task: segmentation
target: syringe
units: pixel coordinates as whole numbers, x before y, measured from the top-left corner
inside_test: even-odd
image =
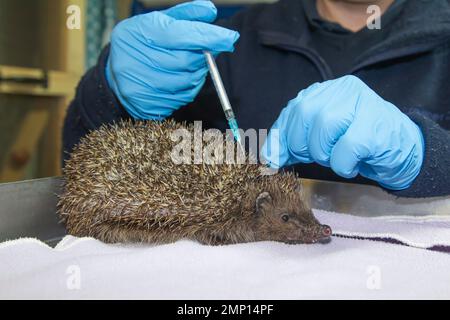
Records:
[[[204,51],[209,70],[221,104],[230,128],[233,135],[238,144],[242,147],[242,142],[237,121],[223,83],[222,79],[218,70],[217,65],[213,56],[210,52]]]

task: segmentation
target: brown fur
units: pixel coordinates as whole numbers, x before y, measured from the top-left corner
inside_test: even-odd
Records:
[[[214,245],[269,240],[291,243],[311,243],[328,236],[329,227],[320,225],[303,199],[299,180],[294,174],[286,173],[269,176],[261,176],[262,165],[252,164],[174,164],[170,154],[177,142],[172,141],[170,134],[174,129],[186,128],[192,133],[193,127],[171,121],[159,122],[125,122],[110,126],[105,126],[83,138],[65,165],[65,190],[59,199],[58,210],[69,232],[76,236],[91,236],[108,243],[123,242],[167,243],[184,238],[194,239],[202,243]]]

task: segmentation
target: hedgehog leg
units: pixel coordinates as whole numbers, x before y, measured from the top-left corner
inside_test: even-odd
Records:
[[[194,235],[193,240],[195,240],[202,244],[206,245],[215,246],[231,244],[235,243],[224,234],[221,234],[213,232],[205,231],[201,231],[199,232],[198,232]]]
[[[139,243],[162,244],[175,242],[179,239],[169,235],[151,231],[152,230],[146,230],[139,228],[134,228],[118,224],[110,223],[103,223],[97,224],[94,228],[90,228],[89,232],[89,236],[91,236],[106,243]]]

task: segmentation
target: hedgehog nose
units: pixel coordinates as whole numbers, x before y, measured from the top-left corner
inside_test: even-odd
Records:
[[[332,234],[332,230],[330,226],[326,225],[322,225],[322,235],[325,237],[330,237]]]
[[[319,238],[317,242],[322,244],[326,244],[330,242],[331,242],[332,228],[327,225],[322,225],[321,228],[321,232],[322,236]]]

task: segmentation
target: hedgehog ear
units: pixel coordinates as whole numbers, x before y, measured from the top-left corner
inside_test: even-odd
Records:
[[[261,212],[264,206],[272,202],[272,198],[270,194],[267,192],[262,192],[256,199],[256,212],[259,213]]]

